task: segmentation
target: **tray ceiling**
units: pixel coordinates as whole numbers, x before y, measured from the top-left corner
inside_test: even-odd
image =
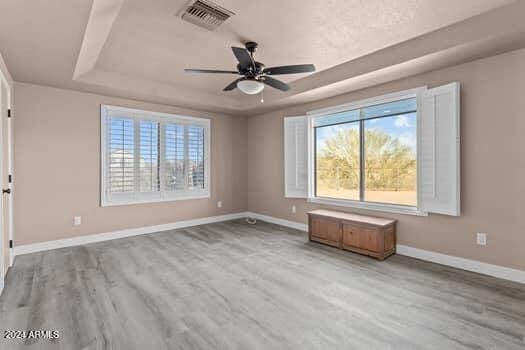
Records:
[[[42,0],[23,1],[7,0],[0,3],[0,49],[15,80],[114,95],[188,107],[238,113],[248,111],[255,113],[271,107],[283,106],[348,91],[350,84],[344,84],[345,80],[387,69],[390,76],[397,65],[481,40],[491,35],[463,37],[461,42],[451,42],[446,32],[451,25],[476,26],[475,16],[486,14],[514,1],[506,0],[440,0],[438,7],[435,0],[335,0],[327,1],[305,0],[216,0],[219,5],[234,12],[233,16],[213,32],[184,21],[177,15],[188,2],[181,0],[95,0],[91,2],[78,0],[53,2]],[[284,93],[265,88],[265,105],[261,106],[258,97],[244,95],[238,91],[223,92],[222,88],[236,78],[229,75],[197,75],[185,73],[184,68],[234,69],[236,62],[230,48],[251,40],[260,43],[255,59],[269,66],[288,64],[315,63],[317,73],[282,76],[282,80],[292,84],[292,92]],[[434,36],[435,42],[423,41],[425,35]],[[472,53],[471,57],[481,54],[480,44]],[[516,47],[516,38],[512,37],[512,42]],[[448,61],[441,56],[441,64]],[[472,24],[462,23],[471,19]],[[425,69],[436,67],[428,64]]]

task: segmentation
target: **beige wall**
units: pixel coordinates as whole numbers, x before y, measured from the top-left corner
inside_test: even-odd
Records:
[[[519,269],[525,269],[525,204],[525,49],[446,69],[424,74],[318,102],[251,117],[248,122],[249,155],[248,164],[248,210],[290,220],[306,223],[306,212],[322,206],[309,204],[304,200],[284,199],[283,156],[283,116],[303,115],[306,111],[425,85],[434,86],[454,81],[461,82],[462,174],[462,217],[435,215],[420,217],[359,210],[357,212],[394,218],[398,220],[398,240],[400,244],[456,256]],[[488,245],[484,247],[475,245],[475,232],[486,232],[488,236]],[[297,205],[297,213],[291,213],[291,205]],[[351,211],[347,208],[335,208],[339,210]]]
[[[525,269],[525,221],[520,218],[525,210],[522,198],[525,194],[525,139],[522,135],[525,130],[525,49],[429,73],[317,102],[252,117],[236,117],[192,111],[122,99],[26,84],[15,83],[16,126],[15,131],[15,244],[25,244],[115,230],[174,222],[179,220],[238,212],[247,210],[305,223],[307,211],[320,207],[298,199],[285,199],[283,195],[283,116],[302,114],[310,110],[424,85],[434,86],[458,80],[462,85],[462,215],[458,218],[438,215],[420,217],[355,210],[363,213],[399,219],[398,238],[400,244],[519,269]],[[212,199],[100,208],[99,204],[100,136],[99,107],[103,103],[212,118]],[[475,232],[487,232],[488,244],[485,248],[475,244]],[[82,226],[73,226],[74,215],[82,215]],[[216,209],[216,200],[223,200],[223,209]],[[297,213],[291,213],[291,205],[297,205]]]
[[[15,148],[15,245],[26,244],[89,234],[175,222],[181,220],[240,212],[246,208],[246,119],[238,117],[187,110],[177,108],[91,94],[15,82],[15,107],[16,111]],[[207,199],[109,207],[100,208],[100,103],[148,110],[211,118],[211,199]],[[73,218],[77,215],[82,216],[82,226],[73,226]],[[220,210],[215,205],[219,199],[224,203]]]

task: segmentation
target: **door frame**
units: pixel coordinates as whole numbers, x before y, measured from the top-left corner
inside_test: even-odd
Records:
[[[3,124],[4,110],[8,110],[9,102],[8,92],[9,88],[6,80],[2,72],[0,70],[0,191],[3,187],[3,183],[4,163],[2,158],[3,156]],[[0,237],[0,283],[3,290],[5,273],[7,272],[5,265],[5,258],[4,254],[6,245],[10,243],[4,241],[5,234],[4,233],[4,202],[3,193],[0,193]],[[4,101],[2,101],[2,89],[4,85],[6,88],[6,92],[7,106],[4,106]]]
[[[8,107],[10,111],[11,115],[7,118],[8,156],[7,162],[8,172],[8,177],[10,178],[10,182],[8,179],[8,187],[11,192],[8,196],[8,235],[9,241],[14,242],[14,236],[13,238],[14,228],[13,193],[14,189],[13,170],[14,159],[13,140],[13,105],[12,107],[13,96],[12,92],[13,86],[6,82],[7,88]],[[9,267],[13,266],[14,258],[14,243],[12,248],[11,246],[8,251],[9,257]]]
[[[6,123],[7,129],[7,159],[1,159],[3,157],[4,145],[0,138],[0,183],[3,190],[4,178],[4,171],[6,166],[8,176],[13,174],[13,146],[12,123],[12,86],[6,76],[0,70],[0,84],[5,86],[6,90],[6,105],[1,105],[2,110],[0,114],[0,135],[4,136],[4,124],[2,119],[5,115],[7,119]],[[8,196],[7,202],[4,202],[4,198],[1,198],[2,202],[0,206],[0,236],[0,275],[2,281],[5,276],[4,271],[8,272],[5,265],[5,258],[4,253],[6,245],[9,246],[9,241],[13,241],[13,181],[6,183],[11,192]],[[7,250],[8,254],[8,268],[12,266],[14,258],[13,249],[9,247]],[[6,243],[4,240],[5,233],[3,231],[5,219],[8,221],[8,240]],[[7,203],[7,219],[4,215],[4,204]],[[8,117],[7,112],[9,109],[11,112],[11,117]],[[3,193],[0,194],[3,197]]]

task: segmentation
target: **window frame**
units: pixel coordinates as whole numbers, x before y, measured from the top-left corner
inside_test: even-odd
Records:
[[[421,210],[421,193],[420,188],[421,176],[420,159],[421,155],[420,148],[421,117],[417,116],[416,139],[416,144],[417,180],[416,184],[417,188],[417,204],[412,206],[374,202],[368,202],[363,200],[363,173],[360,174],[360,200],[342,199],[322,197],[316,196],[316,144],[314,123],[314,119],[324,115],[358,109],[380,104],[398,101],[403,99],[416,98],[417,112],[421,111],[421,97],[423,92],[428,88],[424,86],[418,88],[401,91],[330,107],[307,112],[308,122],[308,194],[307,201],[313,203],[337,206],[404,214],[423,216],[428,216],[427,212]],[[362,163],[364,157],[363,150],[365,146],[361,141],[360,148],[360,158]],[[364,132],[362,125],[363,121],[360,119],[360,134]],[[362,134],[360,137],[362,142]]]
[[[211,198],[211,178],[210,174],[211,154],[211,120],[207,118],[193,117],[174,114],[150,111],[125,107],[101,104],[100,107],[100,137],[101,144],[100,153],[101,157],[100,170],[100,206],[104,207],[151,203],[169,202],[173,201]],[[138,193],[134,192],[116,194],[123,199],[117,200],[111,200],[107,195],[107,177],[108,173],[107,138],[108,126],[106,122],[108,117],[109,112],[121,112],[127,117],[137,120],[148,120],[162,123],[165,122],[179,124],[186,124],[203,127],[204,131],[204,188],[200,190],[163,191]],[[159,136],[161,147],[165,144],[164,136]],[[160,155],[162,169],[164,161]],[[165,130],[165,127],[161,126],[161,130]],[[161,155],[165,152],[161,150]]]

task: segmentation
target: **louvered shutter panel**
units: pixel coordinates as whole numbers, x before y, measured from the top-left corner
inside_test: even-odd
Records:
[[[134,119],[116,116],[109,116],[107,119],[108,126],[107,131],[108,142],[106,151],[107,167],[106,180],[108,185],[106,187],[108,198],[112,199],[127,198],[132,198],[135,190],[135,124]]]
[[[284,118],[284,141],[285,155],[284,159],[285,177],[285,197],[290,198],[306,198],[308,195],[308,177],[307,144],[308,124],[306,115],[297,117],[288,117]]]
[[[160,178],[159,180],[160,170],[159,156],[160,146],[160,139],[159,135],[160,131],[160,123],[155,121],[145,120],[138,121],[139,127],[139,180],[139,192],[151,193],[160,191]]]
[[[186,188],[185,175],[185,131],[184,125],[174,124],[169,123],[165,125],[164,134],[165,135],[164,142],[164,172],[163,191],[171,191],[182,190]]]
[[[187,148],[188,152],[187,163],[187,177],[188,189],[203,189],[205,180],[204,171],[204,128],[199,126],[187,125]]]
[[[455,216],[460,216],[460,86],[458,82],[449,84],[424,91],[421,97],[421,109],[417,115],[421,118],[420,153],[420,187],[421,209],[429,212]]]

